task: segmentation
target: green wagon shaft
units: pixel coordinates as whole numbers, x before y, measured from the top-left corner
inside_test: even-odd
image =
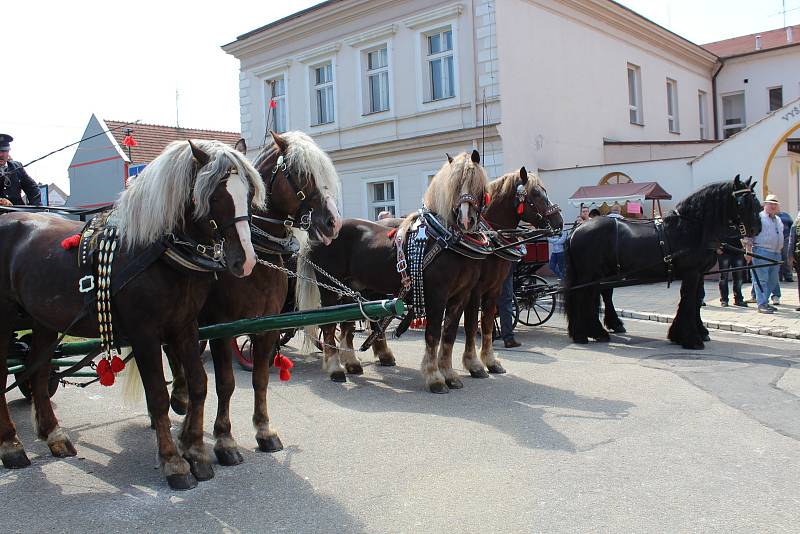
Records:
[[[374,320],[393,315],[400,316],[404,314],[406,309],[403,301],[398,299],[365,302],[361,304],[349,304],[332,306],[315,310],[308,310],[241,320],[199,328],[199,338],[203,340],[238,336],[312,325],[326,324],[367,318]],[[85,341],[62,343],[55,352],[56,357],[51,362],[52,367],[69,367],[81,361],[62,357],[83,355],[100,348],[100,341],[95,339]],[[18,373],[24,370],[24,361],[19,358],[8,359],[9,373]],[[85,376],[97,376],[93,372],[87,372]],[[71,376],[84,376],[80,371]]]

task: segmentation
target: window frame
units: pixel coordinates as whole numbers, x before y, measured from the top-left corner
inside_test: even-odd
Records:
[[[461,100],[459,55],[461,50],[459,43],[460,30],[457,13],[453,18],[442,20],[423,26],[415,26],[415,37],[416,62],[415,67],[417,79],[417,110],[421,112],[457,106]],[[433,100],[428,58],[428,36],[449,30],[451,34],[452,50],[436,54],[440,57],[444,55],[452,55],[453,67],[453,82],[452,86],[453,96]]]
[[[746,110],[746,98],[745,91],[741,90],[739,91],[735,91],[724,94],[720,94],[721,112],[720,119],[721,117],[721,130],[723,139],[727,139],[732,136],[741,131],[747,127]],[[741,95],[742,101],[742,115],[740,123],[728,125],[725,124],[725,99],[731,97],[737,97]],[[731,134],[726,136],[727,130],[739,129]]]
[[[364,214],[366,219],[372,221],[377,220],[377,214],[373,208],[380,207],[387,208],[392,207],[395,216],[399,216],[399,210],[400,206],[399,199],[398,179],[397,176],[382,176],[363,180],[364,202]],[[392,201],[371,201],[372,186],[379,184],[387,184],[392,183],[394,197]]]
[[[629,120],[630,124],[638,126],[644,126],[643,100],[642,93],[642,80],[641,67],[632,63],[628,62],[626,70],[626,84],[628,95],[628,102]],[[634,86],[632,89],[630,84],[631,76],[630,72],[633,72],[633,78]],[[634,116],[630,115],[633,111]],[[635,102],[630,102],[635,99]]]
[[[667,124],[669,133],[680,134],[679,103],[678,82],[674,79],[666,77],[667,112]]]
[[[783,92],[783,88],[782,84],[777,86],[767,87],[767,97],[768,113],[775,111],[783,107],[784,103]],[[772,106],[772,92],[775,90],[779,90],[780,92],[781,104],[774,108]]]
[[[267,107],[265,113],[265,124],[267,129],[271,129],[277,133],[283,133],[289,130],[288,95],[288,77],[286,72],[281,72],[263,78],[265,89],[265,100]],[[283,95],[275,97],[274,92],[274,83],[282,80],[284,91]],[[284,130],[278,130],[277,125],[278,109],[282,109],[283,113]],[[276,106],[271,114],[273,123],[269,124],[267,121],[270,114],[269,102],[274,98],[276,99]]]
[[[388,40],[382,42],[376,43],[359,50],[360,61],[361,69],[360,67],[361,103],[362,117],[391,113],[394,108],[393,96],[394,98],[392,68],[392,48]],[[386,109],[372,110],[372,95],[370,85],[370,77],[383,74],[384,72],[386,76]],[[369,55],[382,49],[386,49],[386,65],[377,69],[369,70]]]
[[[698,113],[699,135],[699,139],[702,140],[708,139],[708,116],[707,93],[701,90],[698,90]]]
[[[335,128],[338,118],[337,102],[336,71],[336,62],[334,57],[328,57],[320,60],[308,65],[307,71],[308,91],[308,98],[309,128],[318,129]],[[332,120],[325,122],[321,122],[319,115],[320,110],[317,107],[317,93],[320,87],[324,89],[331,87]],[[320,68],[330,64],[331,80],[320,84],[316,84],[316,71]]]

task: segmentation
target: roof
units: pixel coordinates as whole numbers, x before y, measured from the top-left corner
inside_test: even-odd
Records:
[[[132,130],[131,134],[138,145],[130,149],[131,164],[149,163],[159,155],[170,142],[177,140],[199,139],[218,140],[233,147],[240,137],[240,133],[209,130],[195,129],[136,123],[131,123],[127,121],[121,121],[105,120],[106,125],[125,154],[128,154],[128,148],[122,144],[128,129]]]
[[[704,48],[722,58],[748,54],[767,50],[800,44],[800,25],[787,27],[792,29],[793,36],[792,41],[788,41],[787,28],[783,28],[741,36],[702,45]],[[761,47],[760,50],[756,50],[756,36],[760,36]]]
[[[313,5],[305,9],[299,11],[277,20],[255,29],[238,36],[236,41],[242,41],[254,35],[270,29],[323,8],[329,5],[343,1],[341,0],[327,0],[317,4]]]
[[[582,204],[598,204],[616,202],[651,200],[672,200],[672,195],[668,193],[656,182],[642,182],[640,183],[610,184],[594,186],[581,186],[569,199],[571,204],[578,206]]]

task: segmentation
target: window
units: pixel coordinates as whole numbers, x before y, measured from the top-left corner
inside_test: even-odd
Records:
[[[389,110],[389,84],[388,51],[385,45],[380,48],[366,52],[366,56],[367,98],[366,113],[374,113]]]
[[[768,89],[769,101],[769,111],[771,112],[783,107],[783,103],[782,86],[780,87],[776,87]]]
[[[667,78],[666,82],[667,94],[667,110],[668,128],[671,133],[679,133],[678,97],[677,81]]]
[[[703,140],[708,138],[708,134],[706,125],[707,123],[707,106],[706,93],[702,91],[698,91],[698,102],[699,124],[699,139]]]
[[[312,83],[313,87],[312,94],[312,125],[319,125],[331,123],[335,121],[334,104],[334,84],[332,63],[328,62],[318,66],[311,68]]]
[[[377,220],[379,215],[383,211],[387,211],[391,213],[394,218],[396,214],[395,183],[392,179],[387,181],[382,181],[372,182],[367,184],[368,190],[368,207],[369,217],[373,220]]]
[[[269,100],[267,107],[267,127],[277,133],[281,133],[287,131],[286,113],[286,91],[285,78],[282,76],[271,80],[267,80],[267,93]]]
[[[643,125],[642,101],[641,86],[641,71],[640,67],[629,63],[627,68],[629,101],[629,118],[631,124]]]
[[[722,96],[723,118],[723,137],[726,139],[742,130],[746,126],[745,115],[745,99],[743,91],[742,92]]]
[[[455,97],[455,79],[453,45],[452,28],[443,30],[425,35],[427,74],[427,84],[425,100],[432,101]]]

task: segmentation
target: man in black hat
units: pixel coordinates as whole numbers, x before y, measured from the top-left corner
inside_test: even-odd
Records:
[[[27,173],[21,163],[11,159],[9,153],[13,137],[7,134],[0,134],[0,205],[23,205],[22,191],[24,191],[29,205],[41,205],[41,196],[38,185]]]

